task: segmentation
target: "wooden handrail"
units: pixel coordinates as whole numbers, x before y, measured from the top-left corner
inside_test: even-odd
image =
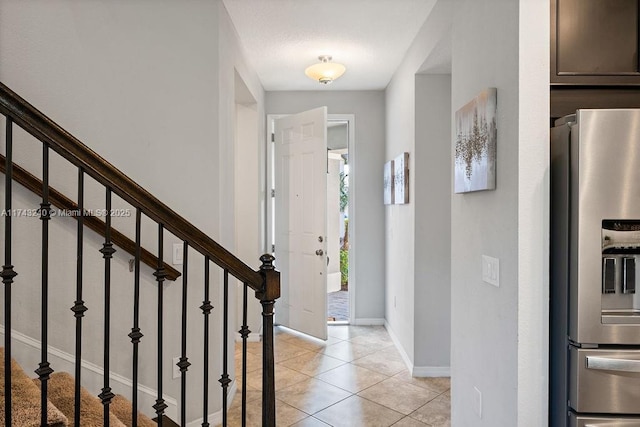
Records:
[[[119,170],[14,92],[5,85],[0,82],[0,112],[6,116],[11,117],[13,121],[37,139],[46,144],[57,153],[79,168],[133,206],[139,208],[149,218],[160,224],[178,238],[188,243],[192,247],[256,291],[261,291],[264,279],[262,275],[248,266],[196,227],[159,200]]]
[[[38,178],[17,164],[13,162],[13,179],[32,192],[41,197],[43,196],[43,182]],[[49,200],[53,205],[62,210],[69,212],[78,212],[78,205],[73,201],[51,186],[49,188]],[[111,241],[116,245],[135,257],[135,253],[136,243],[117,230],[113,228],[111,230]],[[94,215],[84,214],[84,225],[104,237],[105,237],[106,223]],[[156,269],[158,265],[158,260],[156,256],[144,248],[141,248],[140,260],[151,268]],[[164,261],[164,268],[167,274],[166,279],[173,281],[180,277],[181,273]],[[6,169],[6,158],[0,154],[0,173],[5,173]],[[69,215],[77,220],[79,215]]]

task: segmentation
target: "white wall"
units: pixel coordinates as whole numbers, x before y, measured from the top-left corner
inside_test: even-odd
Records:
[[[217,7],[213,2],[197,1],[185,8],[175,1],[166,1],[160,5],[152,1],[126,2],[86,2],[70,0],[24,2],[2,1],[1,49],[0,76],[3,82],[39,108],[88,145],[203,229],[210,232],[218,228],[207,210],[192,207],[191,182],[209,182],[212,172],[208,166],[217,150],[217,121],[212,119],[217,113],[217,58],[215,48],[218,38],[216,31]],[[217,199],[217,190],[204,195],[204,208]],[[180,35],[168,34],[166,28],[180,28]],[[178,171],[189,166],[190,177]],[[152,164],[148,159],[149,153],[156,153]]]
[[[346,123],[338,125],[327,127],[327,145],[329,149],[340,149],[347,148],[348,139],[349,139],[348,131],[348,127]]]
[[[496,191],[452,195],[451,275],[452,297],[452,424],[456,426],[546,426],[548,321],[546,268],[548,225],[548,187],[545,176],[548,165],[548,2],[497,0],[471,0],[463,3],[454,19],[452,43],[452,114],[486,87],[496,87],[498,96],[497,182]],[[481,280],[481,257],[483,253],[500,259],[500,288],[495,288]],[[482,392],[482,417],[476,414],[474,386]]]
[[[549,139],[550,95],[547,89],[549,85],[550,54],[549,50],[550,30],[547,24],[550,11],[548,2],[520,1],[519,16],[519,110],[521,114],[519,122],[519,194],[518,231],[519,249],[518,258],[519,293],[518,306],[518,426],[547,425],[549,373],[548,369],[549,347],[549,320],[549,202],[550,198],[549,169],[550,162],[548,144]]]
[[[235,73],[240,74],[257,102],[257,116],[264,117],[264,94],[256,75],[242,59],[242,49],[221,1],[196,0],[187,4],[176,0],[123,2],[64,0],[24,2],[11,0],[0,3],[0,79],[195,225],[233,250],[235,241],[234,203]],[[51,281],[54,292],[50,318],[54,322],[51,344],[73,354],[73,341],[67,331],[74,326],[68,308],[73,304],[74,290],[68,285],[75,282],[75,224],[70,220],[52,221],[53,244]],[[128,350],[113,353],[112,368],[126,377],[130,376],[129,338],[132,277],[126,266],[128,256],[119,252],[114,260],[114,308],[127,307],[125,312],[114,312],[114,345]],[[200,394],[202,378],[202,293],[203,273],[202,260],[191,250],[189,268],[189,361],[193,364],[188,375],[191,397]],[[140,381],[155,388],[155,296],[157,287],[149,269],[143,267],[142,293],[150,309],[141,314],[143,367]],[[171,378],[171,357],[179,355],[179,306],[181,287],[179,282],[167,288],[165,319],[165,393],[178,397],[179,381]],[[30,238],[15,245],[16,270],[21,274],[16,298],[38,295],[39,272],[27,266],[30,253],[39,251],[39,227],[15,220]],[[95,253],[101,241],[88,233],[85,283],[102,284],[101,262]],[[38,173],[40,150],[17,131],[15,159]],[[101,318],[101,285],[86,290],[87,325]],[[213,275],[212,339],[219,344],[221,305],[217,271]],[[75,198],[75,171],[52,161],[63,173],[51,183]],[[39,332],[32,311],[15,311],[15,327],[36,338]],[[143,226],[143,245],[153,251],[156,246],[155,227],[147,222]],[[101,365],[101,345],[86,346],[85,358]],[[200,399],[190,398],[187,407],[189,420],[201,416]],[[88,187],[88,203],[101,208],[104,195]],[[217,343],[212,349],[211,363],[214,373],[222,365]],[[259,119],[255,137],[258,146],[264,146],[263,119]],[[17,190],[16,201],[32,204],[35,198]],[[165,259],[170,259],[172,238],[168,236],[165,242]],[[124,233],[132,235],[131,221],[121,220]],[[211,402],[212,411],[220,410],[220,398]],[[84,336],[100,335],[98,326],[94,334],[88,325]],[[220,386],[212,384],[213,397],[220,396]]]
[[[449,376],[451,324],[451,277],[450,266],[451,230],[451,162],[451,75],[425,75],[417,74],[415,78],[415,113],[416,117],[415,138],[415,220],[415,284],[414,376]]]
[[[259,269],[259,258],[264,249],[262,234],[261,212],[264,189],[259,175],[246,172],[260,170],[260,154],[259,143],[264,141],[264,136],[258,137],[259,131],[258,126],[259,120],[256,103],[252,104],[236,104],[236,118],[235,175],[235,255],[249,265]],[[261,306],[258,300],[254,297],[253,292],[248,293],[248,325],[251,332],[251,339],[258,340],[261,329]],[[233,331],[238,331],[242,325],[243,293],[243,285],[239,282],[236,287],[237,295],[237,316]]]
[[[384,227],[382,195],[382,172],[384,144],[384,93],[380,91],[333,91],[326,92],[320,91],[286,92],[266,92],[266,110],[268,114],[289,114],[303,111],[321,106],[328,106],[328,114],[355,114],[355,148],[350,156],[352,176],[349,183],[355,188],[354,204],[349,207],[351,216],[355,221],[349,227],[354,236],[350,243],[356,247],[355,272],[355,289],[356,307],[353,316],[356,322],[372,320],[381,321],[384,317]]]
[[[385,162],[404,152],[409,152],[410,166],[409,203],[404,205],[390,205],[385,207],[385,291],[386,297],[385,316],[387,327],[401,350],[406,363],[415,374],[428,375],[448,366],[445,332],[448,328],[449,306],[446,294],[447,283],[437,282],[448,278],[448,267],[436,264],[436,260],[447,259],[446,244],[442,251],[438,239],[426,239],[433,220],[441,218],[445,221],[437,231],[437,238],[448,240],[448,208],[442,206],[448,203],[447,193],[439,189],[431,195],[429,183],[423,181],[434,175],[441,175],[436,182],[448,189],[448,178],[443,178],[448,172],[449,153],[444,154],[441,138],[446,135],[442,120],[448,125],[451,117],[443,111],[450,101],[446,93],[447,87],[438,88],[422,87],[420,99],[416,99],[416,75],[427,58],[450,28],[453,4],[447,1],[438,1],[408,51],[386,90],[386,137]],[[434,197],[434,211],[425,215],[430,197]],[[431,91],[434,98],[425,99],[424,91]],[[439,254],[433,260],[424,259],[431,254]],[[434,110],[438,116],[424,117]],[[430,156],[432,143],[437,154]],[[433,325],[434,321],[443,321],[443,325]],[[442,328],[442,333],[432,333],[438,328]],[[425,312],[437,306],[436,311]],[[440,84],[447,86],[443,79]]]

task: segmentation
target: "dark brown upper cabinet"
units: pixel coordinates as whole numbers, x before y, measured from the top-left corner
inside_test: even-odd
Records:
[[[551,85],[640,85],[639,42],[640,0],[551,0]]]

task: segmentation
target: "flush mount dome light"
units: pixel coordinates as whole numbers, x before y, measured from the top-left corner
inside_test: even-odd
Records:
[[[344,65],[337,63],[330,62],[333,57],[326,55],[317,57],[321,62],[306,68],[305,73],[308,77],[323,84],[328,84],[341,76],[346,70]]]

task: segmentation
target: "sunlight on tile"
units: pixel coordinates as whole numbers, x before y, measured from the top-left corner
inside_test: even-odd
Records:
[[[314,416],[332,426],[360,426],[383,427],[391,426],[396,422],[403,418],[402,414],[358,396],[354,395],[327,409]]]
[[[351,393],[316,379],[313,378],[296,384],[276,392],[277,398],[296,408],[301,410],[309,414],[313,414],[334,404],[350,396]]]
[[[450,378],[416,378],[412,377],[384,326],[359,326],[337,325],[328,327],[329,339],[324,342],[281,327],[274,327],[275,340],[276,412],[278,426],[317,427],[450,427]],[[261,343],[248,343],[247,390],[247,426],[261,425],[262,351]],[[236,376],[238,391],[229,411],[229,426],[241,426],[241,343],[236,346]]]
[[[316,376],[321,380],[353,393],[357,393],[382,381],[388,378],[387,376],[349,363]]]
[[[319,353],[308,353],[285,361],[280,363],[282,365],[310,376],[314,376],[333,369],[346,363],[347,362]]]
[[[359,396],[392,409],[406,415],[408,415],[440,395],[427,389],[409,384],[396,379],[390,378],[371,387],[358,394]]]

